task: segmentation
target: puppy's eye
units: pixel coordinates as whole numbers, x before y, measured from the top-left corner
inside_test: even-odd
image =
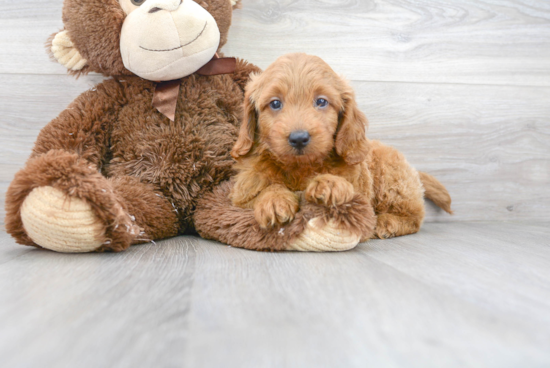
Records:
[[[282,109],[282,102],[279,100],[272,100],[269,105],[271,109],[276,111]]]
[[[316,107],[323,108],[327,107],[329,103],[328,100],[327,100],[323,98],[318,98],[315,102]]]
[[[140,6],[147,0],[131,0],[131,3],[136,6]]]

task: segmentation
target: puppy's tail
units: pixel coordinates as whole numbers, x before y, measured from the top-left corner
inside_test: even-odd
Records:
[[[434,177],[428,174],[423,172],[419,172],[420,179],[424,187],[425,191],[425,198],[427,198],[434,202],[437,206],[441,208],[449,214],[453,214],[453,211],[451,209],[451,199],[450,195],[445,187]]]

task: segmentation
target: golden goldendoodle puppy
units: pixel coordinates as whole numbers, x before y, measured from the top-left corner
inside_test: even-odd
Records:
[[[443,185],[430,175],[417,172],[399,151],[366,137],[367,119],[357,106],[353,89],[320,58],[304,54],[290,54],[280,58],[262,73],[252,78],[246,89],[244,118],[232,155],[237,160],[235,184],[230,195],[234,205],[244,208],[253,208],[256,219],[262,228],[280,225],[292,220],[300,207],[296,191],[305,191],[306,200],[328,206],[340,205],[349,202],[356,193],[369,199],[378,218],[374,237],[387,238],[418,232],[424,218],[424,195],[450,214],[451,198]],[[364,240],[373,234],[365,234]]]

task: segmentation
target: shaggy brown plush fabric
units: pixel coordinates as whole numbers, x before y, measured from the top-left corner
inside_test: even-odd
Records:
[[[203,238],[220,241],[235,247],[253,250],[270,251],[278,251],[285,250],[304,230],[309,220],[316,218],[325,223],[333,219],[343,229],[367,239],[372,237],[376,223],[376,219],[370,202],[360,195],[356,195],[350,202],[334,207],[314,204],[304,200],[303,195],[300,195],[300,210],[292,222],[283,226],[277,226],[266,230],[261,228],[255,219],[253,209],[243,209],[232,205],[229,194],[234,183],[228,181],[216,187],[212,193],[208,193],[198,201],[198,209],[194,216],[195,228]]]

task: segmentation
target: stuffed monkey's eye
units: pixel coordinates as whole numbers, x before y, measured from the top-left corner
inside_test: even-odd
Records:
[[[328,100],[327,100],[323,98],[318,98],[315,102],[316,107],[323,108],[327,107],[329,103]]]
[[[281,109],[282,107],[282,102],[279,100],[274,100],[269,103],[271,109],[277,111]]]
[[[147,0],[131,0],[131,3],[136,6],[140,6]]]

